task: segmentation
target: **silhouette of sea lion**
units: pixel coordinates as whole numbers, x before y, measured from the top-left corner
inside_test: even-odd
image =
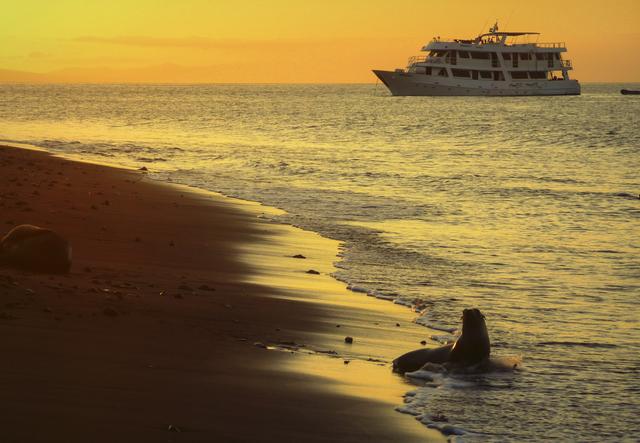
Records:
[[[490,354],[490,342],[484,315],[477,309],[464,309],[462,318],[463,322],[462,334],[455,343],[451,343],[434,349],[421,349],[409,352],[393,360],[393,370],[400,373],[411,372],[418,370],[427,363],[433,363],[460,366],[468,366],[477,364],[489,358]]]
[[[8,266],[25,270],[49,273],[67,273],[71,265],[71,248],[68,241],[53,231],[31,225],[19,225],[7,233],[0,241],[0,265]]]

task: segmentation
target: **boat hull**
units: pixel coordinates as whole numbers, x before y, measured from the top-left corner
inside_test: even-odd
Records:
[[[569,95],[581,95],[580,85],[577,80],[570,80],[510,81],[493,81],[450,78],[439,78],[422,74],[396,71],[389,71],[373,70],[374,74],[380,79],[394,96],[546,96]]]

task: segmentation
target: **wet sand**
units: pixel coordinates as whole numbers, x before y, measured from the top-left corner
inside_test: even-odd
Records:
[[[63,276],[36,275],[0,267],[0,383],[3,395],[0,404],[0,424],[4,441],[425,441],[442,438],[410,418],[392,410],[410,386],[389,370],[389,359],[415,347],[429,335],[425,329],[410,323],[413,315],[402,307],[349,292],[329,276],[338,244],[308,232],[268,222],[269,209],[180,186],[153,182],[145,173],[67,160],[38,151],[1,147],[0,156],[0,235],[19,224],[28,223],[54,229],[72,242],[74,259],[71,273]],[[343,342],[346,335],[355,337],[352,345]],[[306,273],[313,268],[320,275]],[[305,259],[291,258],[304,253]]]

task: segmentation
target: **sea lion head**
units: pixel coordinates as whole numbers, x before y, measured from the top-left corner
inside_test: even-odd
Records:
[[[488,358],[490,354],[490,341],[484,315],[477,309],[463,309],[462,322],[463,320],[462,334],[458,339],[452,348],[449,360],[451,362],[464,365],[471,365],[476,364]]]
[[[463,326],[463,330],[462,334],[464,335],[466,329],[471,330],[475,330],[480,328],[486,330],[486,326],[485,317],[476,307],[472,309],[464,309],[462,316]]]

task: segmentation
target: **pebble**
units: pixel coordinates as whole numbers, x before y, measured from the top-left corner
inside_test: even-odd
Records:
[[[315,270],[311,269],[305,272],[308,274],[317,275],[318,275],[321,273]]]
[[[345,343],[352,344],[354,340],[353,341],[353,337],[347,336],[346,338],[345,336],[345,340],[344,338]]]
[[[292,257],[292,258],[301,259],[305,259],[307,258],[303,255],[301,254],[297,254],[293,256]]]

